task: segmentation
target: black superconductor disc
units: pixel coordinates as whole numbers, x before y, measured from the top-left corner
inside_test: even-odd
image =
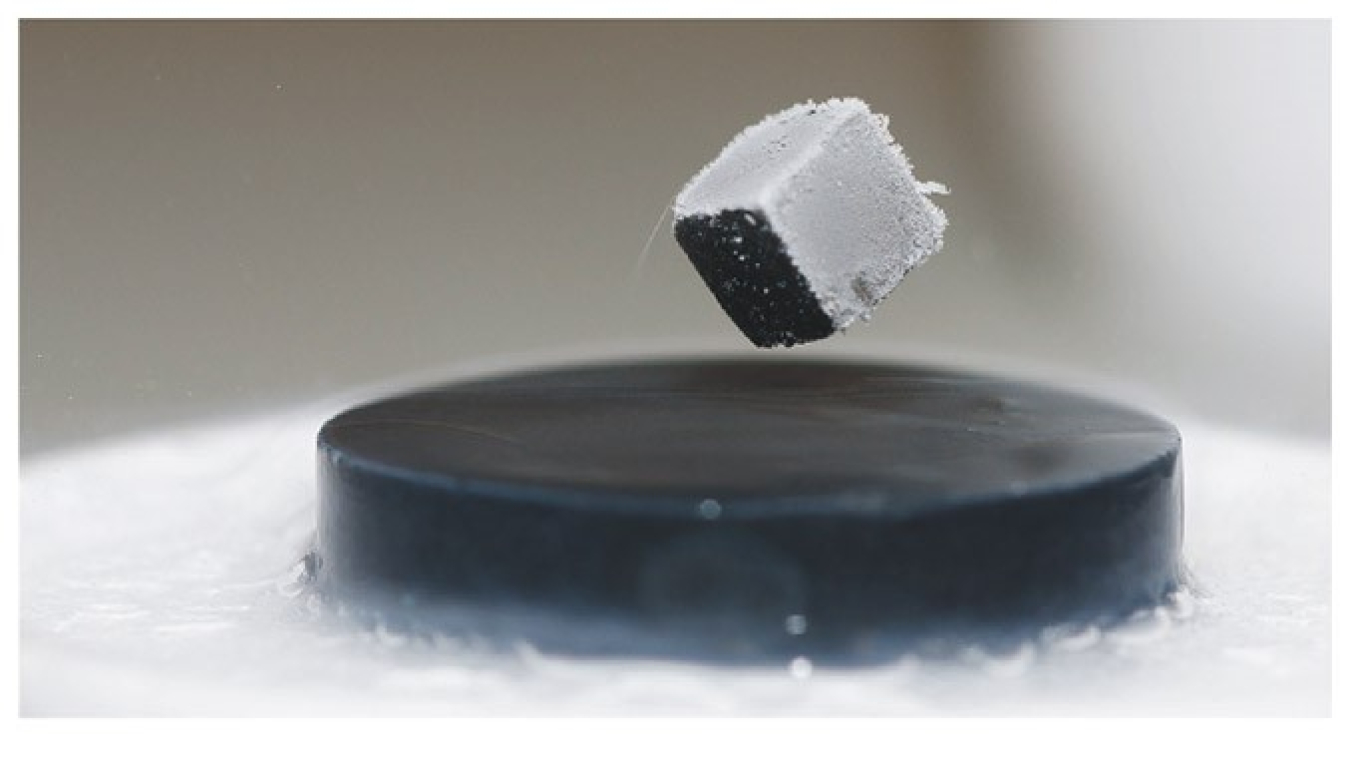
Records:
[[[337,594],[382,590],[422,604],[444,598],[478,607],[523,607],[545,615],[619,617],[664,636],[711,637],[745,647],[847,647],[889,632],[939,634],[955,629],[1002,628],[1118,616],[1161,601],[1180,582],[1182,523],[1180,436],[1172,425],[1151,415],[1076,394],[996,377],[895,364],[764,360],[679,360],[566,367],[466,381],[364,405],[335,416],[319,431],[320,505],[317,553],[321,586]]]

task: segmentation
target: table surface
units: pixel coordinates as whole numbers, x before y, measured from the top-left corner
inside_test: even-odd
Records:
[[[780,666],[732,667],[637,658],[597,660],[544,654],[523,644],[501,649],[462,635],[411,639],[317,602],[295,578],[314,526],[314,433],[336,406],[280,409],[261,416],[111,440],[21,462],[21,711],[26,715],[462,714],[842,714],[873,715],[1016,714],[1326,714],[1330,707],[1330,457],[1326,442],[1273,437],[1180,419],[1186,481],[1186,553],[1193,589],[1115,628],[1054,628],[1014,649],[971,649],[941,661],[913,654],[877,666],[838,668],[785,659]]]

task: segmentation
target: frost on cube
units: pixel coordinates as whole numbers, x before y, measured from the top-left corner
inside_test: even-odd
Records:
[[[744,130],[682,190],[675,200],[675,237],[725,312],[752,342],[761,347],[786,346],[823,339],[863,318],[899,283],[906,273],[940,248],[947,218],[927,195],[943,191],[940,185],[917,182],[906,157],[888,132],[887,119],[857,99],[799,104]]]

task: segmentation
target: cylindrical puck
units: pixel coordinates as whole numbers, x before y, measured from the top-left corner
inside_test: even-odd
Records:
[[[682,360],[566,367],[467,381],[376,402],[341,413],[320,430],[319,579],[330,592],[387,589],[399,596],[531,608],[550,614],[612,614],[669,634],[708,635],[758,648],[788,641],[838,648],[881,633],[1050,623],[1122,614],[1159,601],[1179,583],[1182,507],[1179,433],[1164,420],[1117,405],[1029,383],[908,365],[767,360]]]

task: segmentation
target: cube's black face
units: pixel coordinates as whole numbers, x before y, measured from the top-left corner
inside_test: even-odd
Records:
[[[725,312],[749,339],[759,347],[789,346],[826,338],[835,331],[834,323],[822,309],[808,283],[786,252],[783,242],[761,213],[732,208],[715,215],[695,215],[679,219],[675,226],[675,237]]]

